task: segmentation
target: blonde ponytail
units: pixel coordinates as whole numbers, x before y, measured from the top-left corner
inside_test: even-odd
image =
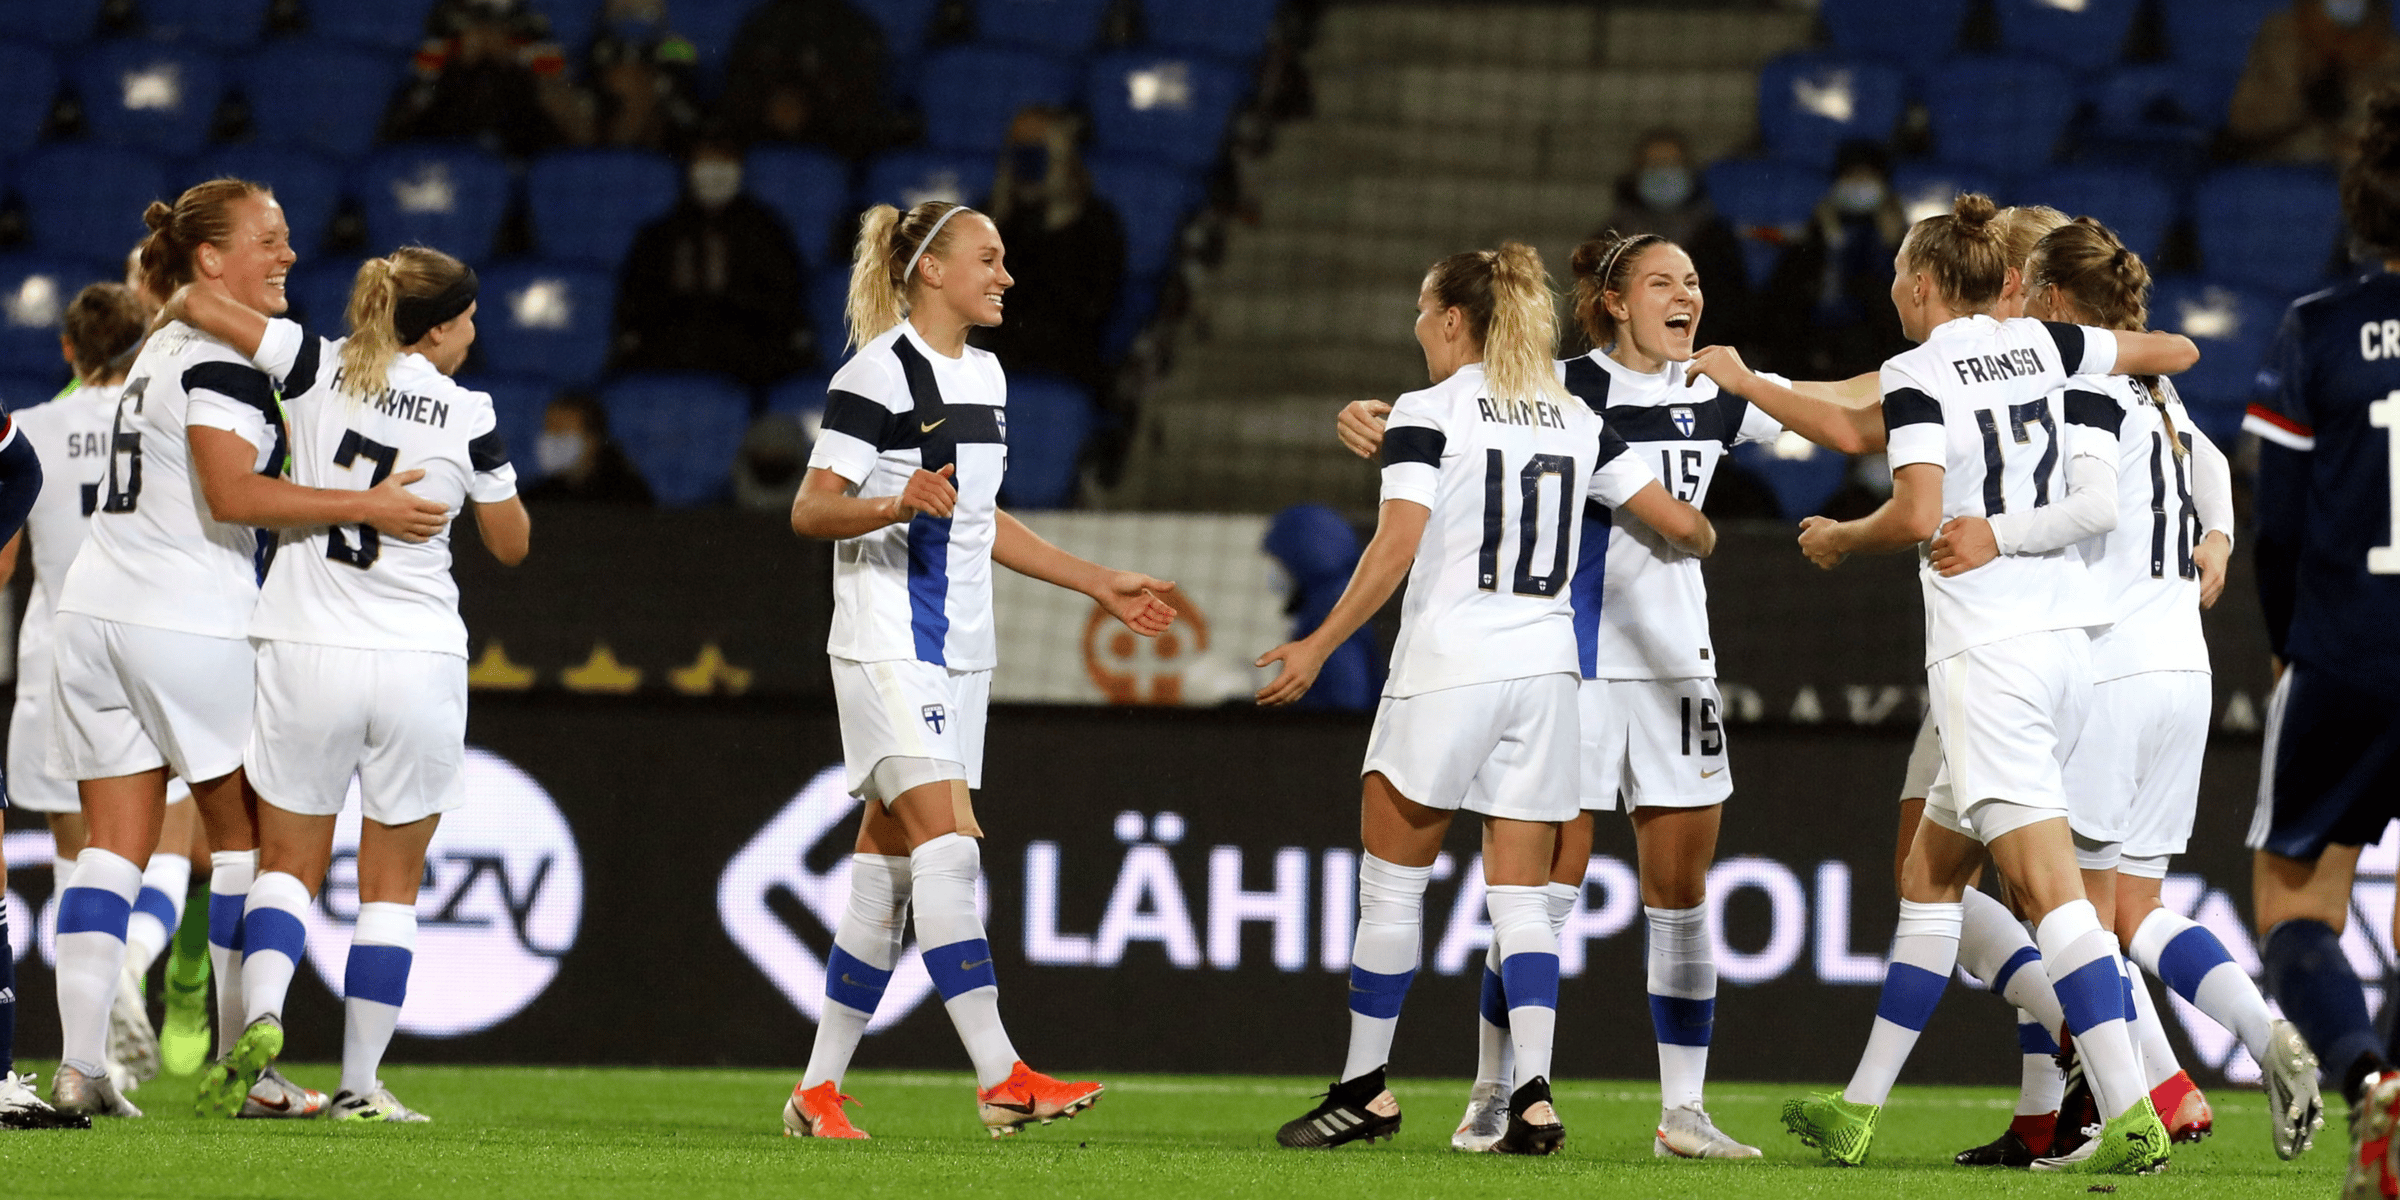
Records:
[[[909,314],[909,290],[917,260],[924,256],[942,257],[950,245],[954,215],[974,211],[962,204],[936,200],[918,204],[904,214],[891,205],[873,205],[861,217],[846,305],[849,348],[854,351],[897,326]]]
[[[1555,304],[1547,272],[1533,247],[1510,241],[1497,249],[1454,254],[1435,263],[1426,281],[1437,304],[1462,311],[1471,334],[1481,348],[1487,381],[1495,397],[1564,400],[1569,396],[1554,375],[1557,328]]]
[[[341,352],[339,390],[362,399],[385,391],[391,365],[402,350],[424,338],[429,329],[450,322],[473,305],[479,281],[461,260],[424,246],[404,246],[387,257],[364,260],[356,273],[346,315],[351,332]]]

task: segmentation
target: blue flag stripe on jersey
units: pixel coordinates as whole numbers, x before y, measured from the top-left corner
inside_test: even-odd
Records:
[[[2065,396],[2065,416],[2068,423],[2104,430],[2113,437],[2119,434],[2125,409],[2115,400],[2100,393],[2079,389],[2069,389]]]
[[[1597,635],[1603,611],[1606,556],[1613,527],[1613,511],[1587,498],[1584,508],[1584,526],[1579,559],[1569,586],[1569,595],[1580,670],[1585,679],[1597,677]]]
[[[919,515],[909,525],[910,560],[908,589],[911,603],[911,631],[919,660],[946,666],[946,644],[950,623],[947,612],[949,585],[948,561],[953,520]],[[904,336],[891,343],[912,397],[913,414],[893,416],[896,423],[915,419],[915,429],[903,425],[888,439],[892,447],[914,433],[923,470],[937,472],[944,466],[957,467],[956,442],[948,435],[948,407],[944,402],[931,366]],[[953,474],[952,482],[963,490],[965,482]]]
[[[2050,334],[2055,344],[2063,370],[2069,375],[2082,374],[2085,348],[2085,333],[2081,326],[2070,323],[2043,321],[2043,325]]]
[[[1939,403],[1922,391],[1911,386],[1893,389],[1882,398],[1882,410],[1887,431],[1911,424],[1943,424]]]
[[[1629,443],[1654,442],[1700,442],[1713,441],[1729,444],[1738,433],[1738,426],[1729,426],[1724,419],[1723,407],[1715,399],[1688,404],[1608,406],[1603,412],[1605,426]],[[1675,411],[1688,410],[1694,419],[1691,431],[1687,433],[1675,426]]]
[[[1388,431],[1383,448],[1383,459],[1386,466],[1408,463],[1418,463],[1438,468],[1446,446],[1446,436],[1439,430],[1421,426],[1405,426]]]

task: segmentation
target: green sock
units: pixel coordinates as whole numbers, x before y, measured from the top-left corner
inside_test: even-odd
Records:
[[[188,991],[204,986],[210,977],[211,968],[208,950],[209,893],[203,881],[193,892],[171,944],[167,974],[171,985]]]

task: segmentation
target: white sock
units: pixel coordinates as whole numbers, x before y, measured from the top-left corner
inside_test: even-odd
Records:
[[[404,1002],[416,937],[417,917],[413,906],[389,902],[362,903],[346,965],[344,985],[345,1030],[340,1089],[363,1097],[380,1086],[379,1067],[392,1037]]]
[[[993,956],[976,907],[975,886],[981,868],[977,841],[952,832],[919,845],[909,857],[917,935],[925,963],[969,1055],[982,1088],[992,1088],[1010,1077],[1018,1058],[999,1015]]]
[[[1647,986],[1660,1066],[1661,1102],[1664,1109],[1702,1106],[1718,978],[1707,928],[1706,905],[1682,909],[1645,908],[1648,929]]]
[[[1476,1086],[1498,1085],[1506,1089],[1512,1084],[1513,1060],[1505,990],[1500,970],[1502,953],[1496,940],[1486,948],[1477,1017],[1478,1041]]]
[[[1342,1080],[1355,1079],[1387,1064],[1400,1010],[1417,969],[1421,950],[1424,896],[1433,868],[1399,866],[1362,852],[1359,862],[1358,919],[1354,934],[1350,976],[1350,1033]]]
[[[209,887],[209,952],[216,996],[218,1029],[217,1046],[220,1052],[232,1049],[247,1020],[242,984],[242,919],[248,892],[257,872],[258,851],[212,851]]]
[[[2257,1062],[2267,1061],[2273,1018],[2256,983],[2230,957],[2219,940],[2205,928],[2164,908],[2151,911],[2130,941],[2131,954],[2137,963],[2222,1027],[2235,1034]]]
[[[260,874],[248,891],[243,917],[243,992],[246,1003],[244,1025],[266,1017],[280,1018],[290,983],[305,952],[306,934],[305,913],[312,900],[305,885],[289,873],[274,871]]]
[[[1509,1007],[1507,1013],[1516,1069],[1527,1081],[1551,1076],[1556,1019],[1556,1004],[1559,969],[1556,934],[1550,924],[1542,888],[1533,886],[1488,886],[1485,895],[1493,932],[1493,946],[1501,958],[1501,973]]]
[[[906,912],[911,892],[910,858],[854,853],[848,902],[835,934],[833,951],[826,964],[826,999],[801,1087],[841,1081],[888,984],[904,944]]]
[[[182,917],[190,879],[191,863],[187,855],[155,851],[143,873],[141,887],[128,922],[126,965],[136,977],[144,977],[168,944]]]
[[[2020,1094],[2014,1115],[2023,1116],[2058,1112],[2063,1099],[2064,1077],[2055,1060],[2059,1049],[2051,1030],[2027,1010],[2019,1009],[2017,1013],[2019,1042],[2022,1056]]]
[[[1843,1094],[1848,1101],[1880,1106],[1885,1103],[1897,1077],[1933,1012],[1957,960],[1964,907],[1958,903],[1922,903],[1902,900],[1892,951],[1873,1029],[1860,1063]]]
[[[2147,1088],[2153,1090],[2182,1070],[2160,1019],[2147,979],[2131,964],[2127,964],[2128,982],[2136,1013],[2131,1029],[2131,1037],[2141,1057]]]
[[[142,881],[142,869],[121,856],[94,846],[83,850],[60,896],[56,918],[56,989],[62,1029],[62,1063],[92,1078],[102,1074],[105,1062],[108,1019],[123,972],[125,929]]]
[[[2051,911],[2038,925],[2037,941],[2103,1120],[2115,1119],[2148,1094],[2127,1024],[2125,986],[2114,940],[2098,923],[2096,911],[2088,900],[2076,900]]]
[[[2064,1028],[2064,1018],[2046,973],[2041,968],[2040,952],[2023,924],[1999,900],[1978,889],[1968,889],[1964,896],[1959,965],[2016,1008],[2031,1015],[2055,1038]]]

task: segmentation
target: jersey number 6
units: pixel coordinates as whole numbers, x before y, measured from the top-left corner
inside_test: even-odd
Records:
[[[131,381],[120,394],[112,423],[105,495],[98,507],[101,512],[115,514],[130,513],[136,510],[142,483],[142,455],[139,432],[127,432],[124,427],[128,404],[133,412],[142,412],[149,377],[144,376]],[[119,469],[119,455],[124,457],[126,465],[121,475]],[[86,504],[87,516],[92,506]]]
[[[362,456],[375,464],[368,487],[380,485],[393,471],[397,449],[365,438],[354,430],[345,432],[334,454],[334,465],[350,468]],[[339,527],[330,528],[327,557],[363,570],[371,567],[380,556],[380,536],[372,526],[361,524],[357,529],[359,541],[355,548],[350,545]]]
[[[1575,511],[1570,494],[1577,466],[1572,456],[1538,454],[1531,457],[1519,474],[1521,493],[1519,552],[1512,590],[1516,595],[1554,597],[1570,573],[1571,523]],[[1479,587],[1487,591],[1497,590],[1498,558],[1505,517],[1506,466],[1502,450],[1488,448],[1483,533],[1478,566]],[[1543,480],[1554,476],[1559,480],[1554,561],[1547,575],[1531,575],[1531,563],[1538,544]]]

